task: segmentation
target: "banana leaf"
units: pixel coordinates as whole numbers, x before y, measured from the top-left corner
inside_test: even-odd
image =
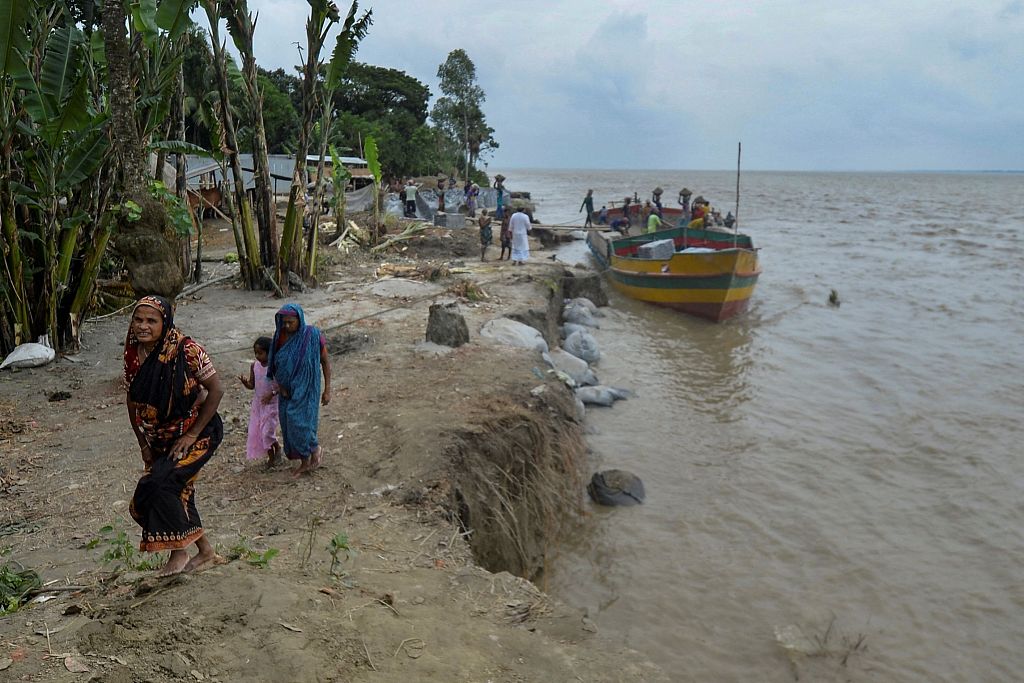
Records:
[[[175,40],[182,35],[192,22],[189,16],[192,7],[196,4],[196,0],[163,0],[160,4],[156,14],[156,23],[162,29],[168,32],[171,39]]]
[[[28,72],[28,68],[22,54],[29,49],[29,41],[24,29],[29,20],[29,9],[32,3],[21,0],[0,0],[0,74],[16,76]]]

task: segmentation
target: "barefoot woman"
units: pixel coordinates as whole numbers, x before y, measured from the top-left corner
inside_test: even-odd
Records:
[[[279,389],[279,419],[283,437],[286,458],[302,461],[293,471],[294,478],[313,470],[321,465],[323,454],[317,438],[320,404],[327,406],[331,397],[331,368],[325,340],[319,329],[305,323],[303,310],[298,304],[285,304],[275,316],[275,328],[268,365],[267,377],[276,381]],[[324,381],[321,393],[321,371]]]
[[[163,297],[147,296],[139,300],[134,309],[124,351],[124,371],[129,417],[140,447],[146,470],[138,483],[130,505],[130,513],[142,528],[141,550],[151,552],[171,550],[170,558],[160,573],[166,575],[203,569],[217,558],[206,536],[195,504],[194,483],[200,470],[213,455],[223,436],[223,426],[217,410],[223,391],[219,377],[204,349],[174,326],[172,306]],[[187,548],[196,545],[198,553],[190,558]]]

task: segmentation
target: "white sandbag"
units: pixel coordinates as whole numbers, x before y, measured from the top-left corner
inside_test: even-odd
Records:
[[[575,303],[571,303],[563,309],[562,317],[565,322],[574,323],[595,328],[600,327],[594,316],[585,306]]]
[[[561,349],[555,349],[543,355],[544,359],[551,367],[568,375],[574,381],[577,386],[593,385],[598,383],[597,377],[590,368],[588,363],[576,356]]]
[[[564,323],[561,328],[561,338],[564,339],[576,331],[587,331],[590,329],[586,326],[575,323]]]
[[[548,345],[539,331],[532,327],[508,318],[500,317],[492,320],[483,325],[480,332],[481,336],[513,347],[533,349],[543,353],[548,351]]]
[[[580,359],[592,364],[599,362],[600,358],[600,351],[596,339],[588,332],[578,330],[569,335],[563,343],[563,347],[567,352]]]
[[[596,304],[586,297],[576,297],[566,302],[566,304],[575,304],[583,306],[592,313],[595,317],[602,317],[605,315]]]
[[[581,400],[584,404],[591,404],[605,406],[610,406],[617,400],[622,400],[627,398],[633,394],[630,391],[623,389],[601,385],[591,386],[581,387],[576,390],[576,397]]]
[[[575,400],[575,405],[577,422],[581,423],[585,420],[586,410],[585,404],[577,395],[574,400]]]
[[[8,367],[15,368],[27,368],[43,366],[53,361],[55,357],[55,352],[49,345],[48,335],[44,335],[39,338],[38,343],[27,343],[17,346],[0,364],[0,370]]]

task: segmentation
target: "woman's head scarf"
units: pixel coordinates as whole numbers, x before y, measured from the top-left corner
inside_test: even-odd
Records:
[[[163,325],[160,338],[137,371],[128,388],[129,398],[134,402],[152,407],[161,422],[186,417],[198,396],[198,388],[187,394],[185,390],[186,383],[187,361],[184,354],[184,345],[188,338],[174,325],[173,308],[166,298],[155,296],[145,296],[138,301],[133,309],[133,315],[138,308],[144,306],[155,309],[161,316]],[[125,344],[125,363],[127,368],[129,353],[138,351],[138,340],[130,322]]]
[[[305,323],[303,308],[297,304],[290,303],[284,305],[275,316],[275,331],[268,360],[268,378],[276,380],[278,384],[289,390],[295,385],[319,380],[320,366],[320,333],[318,329]],[[299,322],[298,329],[294,332],[289,334],[285,343],[281,345],[283,322],[286,317],[297,317]]]

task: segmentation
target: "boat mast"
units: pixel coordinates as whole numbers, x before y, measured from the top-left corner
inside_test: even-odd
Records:
[[[740,189],[740,171],[741,151],[742,149],[741,142],[738,142],[737,167],[735,204],[734,219],[734,248],[736,248],[738,243],[739,209]]]

